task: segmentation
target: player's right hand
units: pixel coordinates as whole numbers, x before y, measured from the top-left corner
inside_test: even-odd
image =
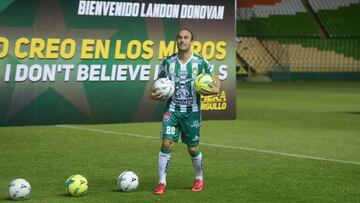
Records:
[[[150,94],[150,98],[154,99],[155,100],[164,100],[167,98],[160,92],[156,93],[155,91],[151,91]]]

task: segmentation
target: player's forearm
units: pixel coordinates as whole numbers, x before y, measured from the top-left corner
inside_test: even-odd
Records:
[[[221,83],[217,76],[218,75],[213,74],[215,75],[212,76],[215,81],[215,86],[212,92],[212,94],[218,94],[220,91]]]
[[[216,87],[215,87],[217,91],[217,93],[219,93],[221,85],[221,83],[217,75],[213,75],[213,77],[215,81]]]

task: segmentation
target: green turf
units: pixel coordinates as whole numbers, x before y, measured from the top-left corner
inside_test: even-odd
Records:
[[[168,189],[165,196],[154,196],[152,192],[157,181],[157,157],[160,142],[159,137],[160,123],[144,123],[101,125],[82,125],[76,127],[105,130],[102,132],[51,126],[21,127],[0,127],[0,202],[10,201],[7,196],[7,184],[15,177],[26,178],[31,184],[33,189],[30,199],[25,202],[256,202],[360,202],[360,82],[304,82],[290,83],[281,82],[277,83],[237,83],[237,105],[238,121],[208,121],[203,123],[201,142],[205,144],[201,148],[205,158],[205,190],[199,193],[190,192],[194,173],[191,161],[184,145],[180,144],[176,145],[172,154],[172,160],[168,176]],[[72,174],[81,174],[88,178],[90,190],[86,196],[77,198],[67,196],[65,192],[65,180]],[[116,178],[123,170],[132,170],[140,176],[140,186],[136,193],[123,193],[116,190]],[[275,154],[275,152],[294,154],[353,162],[349,163],[302,158]],[[149,137],[134,137],[120,133],[130,133]],[[229,148],[211,146],[213,144],[229,146]],[[269,150],[272,154],[252,150]],[[241,147],[251,148],[249,152]]]

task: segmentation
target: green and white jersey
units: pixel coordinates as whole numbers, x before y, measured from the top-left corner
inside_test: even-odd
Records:
[[[213,69],[210,65],[207,60],[200,56],[196,54],[192,54],[190,58],[186,63],[182,64],[178,58],[176,53],[164,59],[160,67],[158,78],[167,78],[173,81],[175,85],[175,91],[173,97],[168,100],[167,107],[170,112],[180,111],[178,112],[198,112],[200,109],[200,94],[197,93],[194,88],[194,81],[197,75],[204,73],[212,74]]]

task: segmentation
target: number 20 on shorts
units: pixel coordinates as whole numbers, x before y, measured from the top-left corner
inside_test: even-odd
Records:
[[[167,126],[166,129],[166,134],[169,134],[174,135],[175,133],[175,127],[171,126]]]

